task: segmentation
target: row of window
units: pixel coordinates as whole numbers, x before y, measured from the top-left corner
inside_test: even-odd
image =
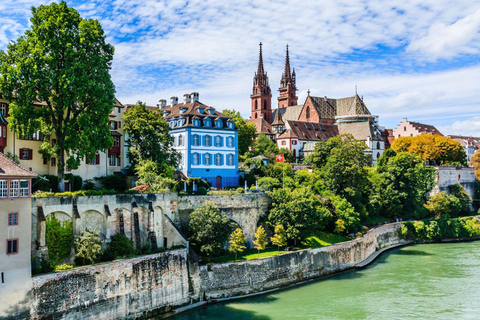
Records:
[[[202,121],[204,127],[212,127],[212,120],[208,118],[203,120],[199,119],[193,119],[193,124],[194,126],[199,127],[202,125]],[[170,127],[173,128],[177,127],[181,127],[186,124],[185,123],[186,119],[184,118],[181,118],[177,119],[170,119],[169,122]],[[219,119],[214,122],[215,127],[218,128],[223,128],[224,126],[223,120]],[[229,129],[233,129],[236,127],[235,126],[234,122],[230,121],[226,123]]]
[[[201,145],[209,147],[212,146],[211,136],[208,135],[202,136],[195,134],[192,137],[192,145],[195,146],[199,146]],[[215,136],[214,139],[215,147],[223,147],[224,140],[223,137],[219,136]],[[234,138],[232,137],[226,137],[227,147],[233,148],[234,146]]]
[[[212,161],[214,161],[214,164],[218,166],[223,165],[224,165],[224,156],[221,154],[216,154],[214,158],[212,155],[208,153],[201,155],[198,153],[193,153],[193,165],[212,165]],[[233,166],[234,164],[234,155],[232,154],[228,154],[227,157],[227,165],[229,166]]]
[[[0,198],[15,197],[28,197],[29,195],[29,181],[27,180],[11,180],[9,185],[8,180],[0,180]]]
[[[7,246],[6,251],[7,255],[14,254],[18,253],[18,239],[7,239]]]

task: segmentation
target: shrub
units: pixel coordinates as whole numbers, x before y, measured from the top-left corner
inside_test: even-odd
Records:
[[[123,174],[119,173],[121,174],[116,174],[99,177],[94,178],[99,181],[101,186],[106,189],[113,189],[118,192],[122,192],[126,190],[127,189],[126,184],[126,178]]]
[[[70,221],[61,222],[56,218],[54,212],[53,214],[48,215],[46,221],[46,232],[45,236],[48,253],[49,261],[52,266],[60,264],[64,260],[70,256],[71,250],[74,242],[73,227],[73,223]]]
[[[425,206],[427,208],[431,215],[435,216],[439,216],[443,214],[448,214],[452,216],[456,216],[462,211],[462,206],[459,200],[456,196],[452,195],[447,195],[445,191],[442,191],[430,197],[430,198]]]
[[[270,191],[274,189],[275,188],[280,188],[282,185],[278,179],[269,177],[263,177],[258,180],[258,185],[260,190],[261,189],[266,191]]]
[[[54,271],[57,272],[73,269],[74,266],[70,264],[61,264],[56,266],[55,265]]]
[[[83,259],[82,264],[84,265],[86,260],[93,264],[94,261],[101,252],[101,242],[99,236],[99,231],[90,231],[86,228],[79,237],[77,235],[75,241],[76,253],[75,257]]]
[[[96,189],[96,186],[92,179],[88,179],[84,181],[82,189],[85,190],[92,190]]]
[[[240,187],[236,189],[236,192],[240,194],[241,194],[245,193],[245,189]]]
[[[207,195],[207,189],[206,191],[205,187],[199,187],[197,190],[196,194],[199,195]]]
[[[83,179],[79,176],[78,176],[70,173],[65,175],[65,180],[66,180],[70,183],[71,189],[71,191],[77,191],[82,189]]]
[[[135,243],[125,236],[120,234],[115,234],[109,239],[112,240],[108,244],[106,249],[103,255],[103,260],[108,261],[114,260],[114,259],[122,257],[126,257],[131,256],[136,254],[136,251],[133,245]]]

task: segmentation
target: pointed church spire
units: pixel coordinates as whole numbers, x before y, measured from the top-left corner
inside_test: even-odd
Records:
[[[290,68],[290,63],[289,56],[288,43],[286,46],[286,54],[285,67],[284,76],[286,79],[290,79],[291,75]]]
[[[262,43],[261,41],[259,45],[260,47],[259,54],[259,58],[257,72],[258,75],[263,75],[264,73],[263,59],[262,52]]]

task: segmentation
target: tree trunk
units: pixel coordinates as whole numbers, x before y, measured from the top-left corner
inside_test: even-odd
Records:
[[[65,172],[65,153],[63,147],[64,141],[64,137],[60,135],[62,134],[57,133],[56,135],[57,139],[57,143],[59,147],[59,150],[57,155],[58,177],[59,182],[58,183],[58,188],[60,192],[64,192],[65,190],[65,178],[64,180]]]

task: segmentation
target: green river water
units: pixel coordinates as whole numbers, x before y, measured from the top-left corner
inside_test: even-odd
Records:
[[[170,318],[174,320],[199,319],[226,319],[231,320],[266,319],[480,319],[480,241],[463,243],[416,245],[392,250],[383,254],[366,269],[349,272],[289,289],[259,296],[230,302],[210,305],[189,311]]]

